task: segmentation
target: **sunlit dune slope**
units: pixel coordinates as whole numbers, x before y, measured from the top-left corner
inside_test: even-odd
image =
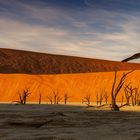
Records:
[[[135,69],[139,70],[140,68],[140,64],[126,63],[118,62],[103,60],[94,59],[75,57],[70,56],[54,55],[50,54],[40,53],[31,52],[23,51],[8,49],[2,49],[1,47],[0,52],[0,73],[8,73],[12,74],[15,73],[34,74],[60,74],[77,73],[81,73],[98,72],[102,72],[118,70],[126,70]]]
[[[83,97],[87,94],[91,94],[92,96],[92,100],[96,101],[96,94],[99,94],[105,91],[107,91],[110,99],[111,88],[113,82],[114,72],[99,72],[97,73],[77,74],[73,74],[53,75],[36,75],[16,74],[0,74],[0,101],[4,102],[8,102],[17,101],[19,97],[18,93],[22,93],[23,89],[28,88],[31,93],[30,97],[29,97],[28,101],[33,102],[37,102],[39,98],[39,95],[41,92],[42,96],[42,101],[44,102],[48,102],[47,97],[51,92],[52,94],[52,90],[56,92],[57,91],[62,98],[64,94],[64,93],[68,93],[71,97],[68,101],[75,102],[81,102],[82,98]],[[132,82],[133,85],[137,87],[140,83],[140,70],[137,70],[132,73],[128,76],[126,80],[126,84],[130,82]],[[123,94],[123,90],[122,88],[120,96],[118,97],[118,101],[122,100],[121,99],[121,95]],[[118,72],[118,78],[119,80],[123,72]]]

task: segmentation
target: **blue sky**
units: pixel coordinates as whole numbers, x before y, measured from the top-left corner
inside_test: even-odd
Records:
[[[57,54],[77,56],[96,58],[114,60],[120,61],[125,58],[135,53],[140,52],[140,0],[11,0],[3,1],[5,0],[0,0],[0,48],[6,48],[21,49],[35,51]]]

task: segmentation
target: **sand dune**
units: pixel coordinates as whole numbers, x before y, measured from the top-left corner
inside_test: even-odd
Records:
[[[100,73],[72,74],[68,74],[48,75],[37,75],[17,74],[0,74],[0,101],[3,102],[10,102],[18,100],[18,92],[22,92],[24,90],[23,89],[27,88],[32,92],[30,97],[28,101],[33,102],[38,102],[39,94],[40,92],[42,95],[42,101],[44,102],[48,102],[47,97],[51,92],[52,94],[52,89],[59,92],[60,96],[63,97],[64,93],[68,93],[71,97],[70,102],[81,102],[83,96],[87,94],[91,94],[94,101],[97,93],[99,94],[106,90],[110,98],[111,87],[113,82],[114,72],[98,72]],[[139,87],[137,86],[140,85],[140,71],[138,70],[130,74],[126,80],[126,83],[132,82],[132,83],[135,87]],[[118,80],[123,73],[124,72],[118,72]],[[118,96],[118,101],[122,100],[121,99],[121,95],[119,98]],[[121,92],[123,95],[123,88]]]
[[[117,70],[121,70],[140,69],[140,64],[130,63],[126,63],[110,61],[105,60],[93,59],[76,57],[68,56],[56,55],[41,53],[30,52],[17,50],[7,49],[0,49],[0,73],[5,73],[5,74],[9,73],[13,74],[14,73],[33,74],[61,74],[76,73],[80,73],[99,72],[104,72]]]
[[[60,95],[62,99],[66,92],[71,97],[69,101],[72,102],[81,102],[82,98],[87,94],[91,94],[93,96],[91,101],[95,101],[96,95],[101,93],[105,91],[107,92],[110,99],[110,94],[113,81],[114,74],[113,70],[130,70],[134,69],[135,71],[128,77],[127,82],[132,82],[134,86],[138,86],[140,83],[140,64],[130,63],[125,63],[110,61],[94,59],[76,57],[56,55],[39,53],[23,51],[8,49],[0,49],[0,91],[0,102],[8,102],[17,101],[19,97],[19,93],[20,93],[26,88],[30,89],[31,95],[28,101],[31,102],[37,102],[41,92],[43,102],[48,102],[47,97],[53,91],[57,91]],[[118,79],[122,75],[123,71],[118,73]],[[120,96],[117,101],[121,100]],[[121,92],[123,93],[123,88]]]

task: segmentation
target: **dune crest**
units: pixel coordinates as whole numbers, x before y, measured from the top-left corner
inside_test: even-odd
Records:
[[[58,55],[50,54],[40,53],[25,51],[16,50],[8,49],[2,49],[1,47],[0,52],[0,73],[5,73],[5,74],[9,73],[11,74],[15,73],[30,74],[61,74],[78,73],[107,72],[117,70],[129,70],[133,69],[138,70],[140,69],[140,64],[132,63],[126,63],[111,61],[95,59],[77,57],[69,56]]]

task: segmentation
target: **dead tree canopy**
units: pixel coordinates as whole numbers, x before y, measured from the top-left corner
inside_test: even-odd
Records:
[[[104,98],[104,94],[101,92],[99,98],[99,102],[101,106],[102,104],[102,102]]]
[[[53,95],[50,93],[47,97],[48,101],[49,99],[50,104],[53,104]]]
[[[59,94],[58,89],[57,91],[53,91],[54,100],[54,104],[59,104],[59,103],[62,99],[60,95]]]
[[[105,103],[108,104],[108,99],[109,97],[106,91],[105,92],[104,97],[105,99]]]
[[[104,100],[106,104],[108,103],[108,99],[109,97],[105,89],[101,89],[100,91],[99,98],[99,102],[101,106],[103,102]]]
[[[89,107],[91,103],[91,95],[89,94],[87,94],[83,97],[82,102],[83,103],[84,103]]]
[[[51,104],[55,103],[53,104],[59,104],[59,103],[62,99],[62,98],[59,94],[58,90],[54,91],[56,90],[52,90],[52,94],[51,92],[47,97]]]
[[[117,71],[115,71],[113,84],[112,87],[111,95],[112,103],[112,110],[120,111],[119,110],[119,108],[116,102],[117,95],[118,95],[123,86],[125,82],[125,80],[128,75],[129,74],[133,72],[134,71],[130,71],[126,73],[123,73],[122,77],[120,79],[118,83],[117,80]]]
[[[140,101],[140,96],[139,87],[135,87],[131,84],[133,83],[129,83],[129,84],[125,86],[124,90],[125,90],[126,101],[128,102],[126,102],[128,106],[129,105],[130,105],[130,98],[132,102],[131,103],[134,107],[134,105],[139,105]]]
[[[23,93],[19,93],[19,98],[20,102],[19,100],[20,104],[21,104],[25,105],[28,97],[30,96],[31,92],[29,92],[29,89],[25,89],[21,92]]]
[[[99,94],[97,92],[96,97],[96,103],[98,106],[99,102]]]
[[[41,104],[42,98],[42,94],[43,93],[39,92],[39,104]]]
[[[132,98],[133,94],[133,93],[136,89],[132,87],[131,83],[130,83],[126,85],[125,85],[124,89],[126,100],[126,104],[129,105],[130,105],[130,98]]]
[[[67,104],[68,99],[72,97],[70,96],[69,96],[67,92],[65,93],[64,94],[64,103]]]

